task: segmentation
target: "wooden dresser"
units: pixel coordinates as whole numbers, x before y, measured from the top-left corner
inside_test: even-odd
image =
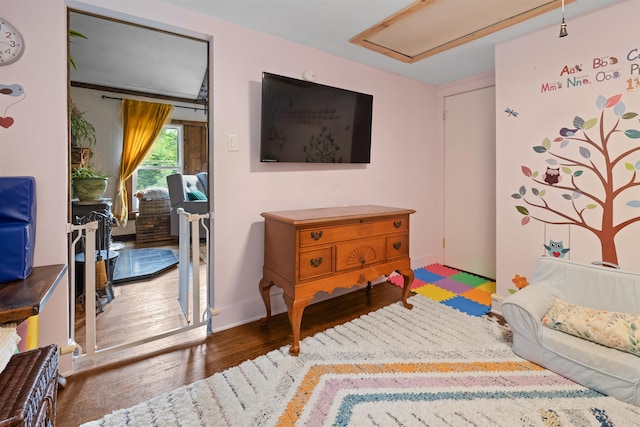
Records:
[[[407,299],[414,276],[410,263],[409,250],[409,216],[415,210],[370,205],[271,212],[265,212],[261,214],[265,219],[265,232],[263,278],[258,285],[267,311],[265,323],[271,318],[270,289],[274,285],[283,289],[285,301],[293,334],[293,342],[289,352],[293,355],[299,355],[300,326],[304,308],[312,301],[315,294],[321,291],[331,293],[337,288],[347,288],[359,285],[368,285],[379,277],[396,271],[404,276],[402,300],[406,308],[412,308]]]

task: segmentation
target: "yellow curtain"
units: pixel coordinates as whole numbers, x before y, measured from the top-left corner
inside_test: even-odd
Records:
[[[135,171],[145,158],[163,127],[168,120],[173,109],[172,105],[125,99],[122,102],[123,132],[123,148],[119,175],[116,190],[116,198],[113,209],[114,215],[122,226],[126,226],[128,219],[128,201],[125,182]]]

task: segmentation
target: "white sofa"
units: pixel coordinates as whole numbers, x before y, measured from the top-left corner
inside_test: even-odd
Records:
[[[503,303],[503,314],[513,332],[513,351],[520,356],[587,387],[640,407],[640,357],[630,353],[611,348],[544,326],[541,320],[557,298],[576,305],[597,309],[632,314],[640,314],[640,275],[622,270],[546,257],[537,260],[533,277],[529,281],[530,285],[507,297]]]

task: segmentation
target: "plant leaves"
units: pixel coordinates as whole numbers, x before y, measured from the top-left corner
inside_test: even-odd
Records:
[[[528,216],[524,216],[521,221],[521,225],[524,226],[528,224],[530,220],[530,217]]]
[[[515,193],[511,195],[512,198],[516,199],[520,199],[523,197],[520,194],[516,193]]]
[[[561,142],[560,147],[561,148],[563,148],[567,146],[569,142],[569,140],[565,139]]]
[[[532,173],[531,169],[525,166],[521,166],[521,170],[524,175],[528,177],[529,177],[533,174]]]
[[[625,130],[624,132],[626,136],[633,139],[637,139],[640,138],[640,131],[633,129],[628,129],[630,130]]]
[[[626,205],[632,207],[636,208],[640,207],[640,200],[633,200],[628,202],[627,201]]]
[[[607,100],[603,95],[599,95],[596,100],[596,105],[598,109],[602,109],[605,108],[607,101]]]
[[[591,155],[590,151],[585,147],[581,147],[580,146],[579,151],[581,155],[581,156],[587,159],[589,159]]]
[[[552,141],[556,142],[560,142],[564,140],[564,137],[560,136],[561,137],[557,137]]]
[[[593,209],[597,208],[598,205],[596,204],[587,204],[585,208],[588,209]]]
[[[591,129],[593,127],[597,124],[598,120],[597,118],[593,118],[585,122],[582,129],[585,130]]]
[[[640,161],[638,161],[637,163],[636,161],[635,168],[636,169],[640,169]]]
[[[535,196],[539,196],[539,190],[537,188],[533,187],[532,188],[531,190],[532,192]]]
[[[572,200],[572,196],[568,194],[564,193],[566,194],[562,194],[562,197],[567,200]]]
[[[550,149],[551,145],[551,143],[549,139],[547,138],[545,138],[542,143],[542,146],[546,148],[547,150]]]
[[[550,158],[546,160],[546,163],[550,165],[552,165],[554,166],[558,164],[558,162],[557,160],[553,158]]]
[[[572,195],[574,200],[579,198],[582,194],[582,192],[578,191],[574,191]]]
[[[577,129],[582,129],[585,121],[581,117],[577,116],[576,116],[573,121],[573,126]]]
[[[523,206],[516,206],[517,211],[523,215],[529,215],[529,212],[527,208]]]
[[[561,169],[563,173],[570,175],[571,175],[571,169],[568,167],[562,167]]]
[[[625,112],[626,108],[624,103],[623,102],[619,102],[614,106],[613,110],[614,114],[619,117],[623,115]]]
[[[575,171],[573,174],[574,177],[578,177],[582,175],[583,173],[583,171],[581,170],[577,170],[579,171]]]
[[[521,186],[519,189],[519,194],[523,196],[526,194],[526,190],[525,186]]]
[[[634,171],[635,169],[634,165],[630,163],[625,163],[624,165],[627,170]]]
[[[546,190],[541,190],[539,195],[541,198],[544,197],[544,196],[546,192]]]
[[[540,153],[544,153],[548,150],[543,146],[534,146],[533,149],[535,152]]]
[[[639,115],[638,114],[633,112],[629,112],[622,115],[622,119],[630,119],[634,118]]]
[[[622,96],[621,94],[617,94],[619,95],[615,95],[608,98],[606,102],[605,108],[609,108],[615,106],[620,100]]]
[[[533,172],[532,177],[535,178],[538,176],[539,172],[538,171],[534,171],[536,172]]]

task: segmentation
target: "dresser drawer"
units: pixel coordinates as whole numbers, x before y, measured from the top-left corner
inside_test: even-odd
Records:
[[[381,221],[368,221],[364,219],[356,223],[347,224],[338,226],[320,226],[316,228],[307,228],[299,231],[299,243],[300,247],[305,247],[313,245],[333,243],[356,239],[361,237],[378,236],[395,233],[408,232],[409,228],[409,220],[408,215],[394,217],[385,219]]]
[[[314,278],[332,273],[332,248],[326,248],[322,249],[300,252],[299,259],[299,279],[304,280]]]
[[[403,235],[391,236],[387,237],[386,256],[387,259],[390,260],[398,258],[407,257],[408,255],[408,235]]]
[[[385,260],[385,253],[386,237],[380,237],[373,239],[359,239],[343,243],[336,244],[336,271],[368,266]]]

